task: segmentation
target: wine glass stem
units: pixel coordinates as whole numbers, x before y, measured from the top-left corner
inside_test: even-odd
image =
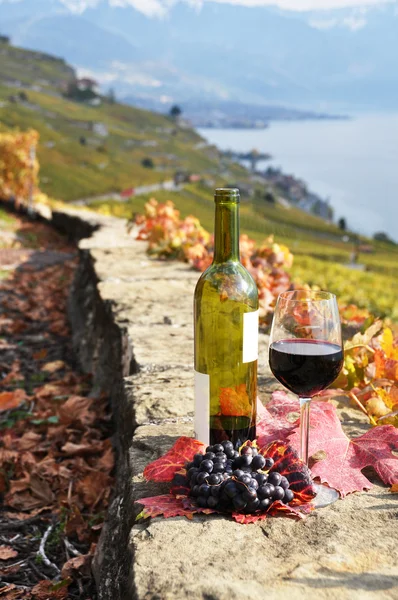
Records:
[[[309,428],[310,406],[310,398],[300,398],[300,458],[307,466],[309,457],[308,455],[309,441]]]

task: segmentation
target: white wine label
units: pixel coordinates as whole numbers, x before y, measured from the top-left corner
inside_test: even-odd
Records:
[[[258,310],[254,312],[244,313],[243,332],[243,363],[248,363],[258,360],[259,325],[259,312]]]
[[[194,407],[195,411],[194,418],[194,424],[195,438],[209,446],[210,411],[210,375],[200,373],[195,370],[195,403]]]

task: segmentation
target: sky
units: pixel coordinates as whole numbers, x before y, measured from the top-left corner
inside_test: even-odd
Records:
[[[118,6],[131,6],[150,16],[161,16],[167,13],[170,7],[178,2],[184,2],[193,6],[199,8],[206,2],[210,1],[214,2],[232,4],[250,7],[259,6],[276,6],[282,9],[299,11],[322,10],[329,10],[343,8],[353,8],[369,6],[381,6],[389,3],[398,4],[398,0],[108,0],[111,5]],[[89,7],[95,6],[101,0],[60,0],[72,10],[78,12],[82,12]]]

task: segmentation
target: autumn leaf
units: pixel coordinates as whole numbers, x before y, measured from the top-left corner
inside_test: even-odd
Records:
[[[57,360],[57,361],[50,362],[45,364],[40,370],[52,373],[53,373],[66,367],[65,362],[61,360]]]
[[[221,414],[225,416],[246,416],[251,413],[253,409],[250,403],[246,387],[246,384],[241,384],[233,388],[228,387],[220,389],[219,401],[220,401]]]
[[[48,580],[43,580],[36,585],[31,591],[33,595],[34,600],[68,600],[68,581],[62,582],[55,584]]]
[[[385,354],[387,358],[392,359],[398,361],[398,345],[394,343],[393,332],[388,326],[384,330],[380,340],[381,347]]]
[[[339,491],[342,497],[352,492],[370,489],[372,485],[362,472],[365,467],[372,466],[385,484],[392,484],[398,482],[398,459],[391,451],[398,449],[398,430],[388,425],[375,428],[356,438],[350,440],[344,433],[334,405],[324,403],[316,410],[312,410],[310,417],[310,427],[309,456],[315,455],[321,451],[326,453],[325,458],[316,462],[311,469],[314,476],[319,477],[322,482]],[[298,428],[288,439],[296,449],[300,446],[299,433]],[[314,405],[320,404],[313,401]]]
[[[91,564],[93,557],[90,553],[86,555],[81,555],[74,557],[70,559],[63,565],[61,573],[62,578],[65,579],[71,578],[71,579],[75,578],[79,576],[85,576],[87,577],[90,573]]]
[[[236,512],[232,512],[231,517],[237,522],[241,524],[249,524],[256,523],[260,521],[264,521],[269,516],[267,512],[263,513],[251,514],[245,514]]]
[[[178,439],[170,450],[163,456],[146,466],[143,473],[144,477],[149,481],[162,482],[171,482],[176,472],[182,468],[186,462],[191,461],[196,453],[204,453],[205,448],[205,444],[194,439],[182,436]]]
[[[193,515],[197,511],[190,508],[184,508],[183,503],[181,498],[177,498],[171,494],[162,495],[148,498],[142,498],[136,502],[144,506],[143,511],[138,515],[137,519],[144,518],[162,516],[166,518],[180,516],[185,516],[190,519],[192,519]]]
[[[310,436],[309,451],[310,457],[324,453],[325,458],[316,461],[311,468],[314,477],[319,477],[322,482],[339,491],[342,497],[353,492],[371,488],[372,484],[362,473],[362,469],[371,465],[376,471],[383,482],[391,485],[398,482],[398,457],[393,454],[394,450],[398,449],[398,430],[388,425],[377,427],[358,437],[351,440],[344,433],[335,407],[331,403],[313,400],[311,404],[310,421]],[[286,435],[286,429],[290,424],[288,418],[294,415],[294,406],[298,411],[298,402],[283,392],[273,393],[273,398],[266,408],[272,416],[280,421],[281,432],[297,452],[300,443],[299,434],[299,418],[294,422],[290,432]],[[259,440],[267,438],[267,423],[263,421],[263,425],[259,429]],[[274,421],[271,420],[272,434],[277,436],[278,432]]]
[[[275,440],[286,441],[296,427],[300,409],[298,400],[289,396],[284,392],[277,391],[272,394],[272,400],[261,410],[260,417],[256,427],[257,437],[257,442],[258,446],[262,447],[266,446]]]
[[[42,349],[33,354],[33,358],[36,360],[43,360],[47,357],[48,351],[47,347]]]
[[[389,491],[392,493],[397,493],[398,495],[398,483],[397,483],[393,485],[392,486]]]
[[[1,560],[5,561],[15,557],[18,556],[18,552],[9,546],[4,545],[0,545],[0,560]]]
[[[16,408],[20,406],[26,399],[26,394],[24,390],[18,389],[11,392],[4,392],[0,393],[0,411],[11,410]]]

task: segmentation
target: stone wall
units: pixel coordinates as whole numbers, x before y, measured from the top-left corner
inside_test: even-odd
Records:
[[[301,600],[313,596],[320,599],[398,599],[398,502],[378,483],[368,494],[356,494],[318,511],[302,522],[274,518],[256,525],[243,526],[221,516],[164,519],[158,518],[135,524],[135,516],[141,509],[133,502],[139,498],[167,491],[167,486],[144,482],[142,474],[145,465],[169,449],[178,436],[193,434],[193,350],[192,295],[198,275],[182,263],[166,263],[147,258],[144,243],[135,241],[126,235],[124,221],[95,217],[78,212],[79,219],[96,224],[91,237],[80,241],[80,265],[71,295],[70,310],[75,345],[84,368],[94,374],[95,386],[110,392],[116,432],[117,468],[116,488],[95,560],[95,571],[100,600],[172,600],[177,599],[229,600],[234,599]],[[260,335],[260,391],[262,400],[267,402],[273,385],[266,363],[266,335]],[[358,413],[343,409],[341,416],[348,430],[357,432],[366,427]]]

